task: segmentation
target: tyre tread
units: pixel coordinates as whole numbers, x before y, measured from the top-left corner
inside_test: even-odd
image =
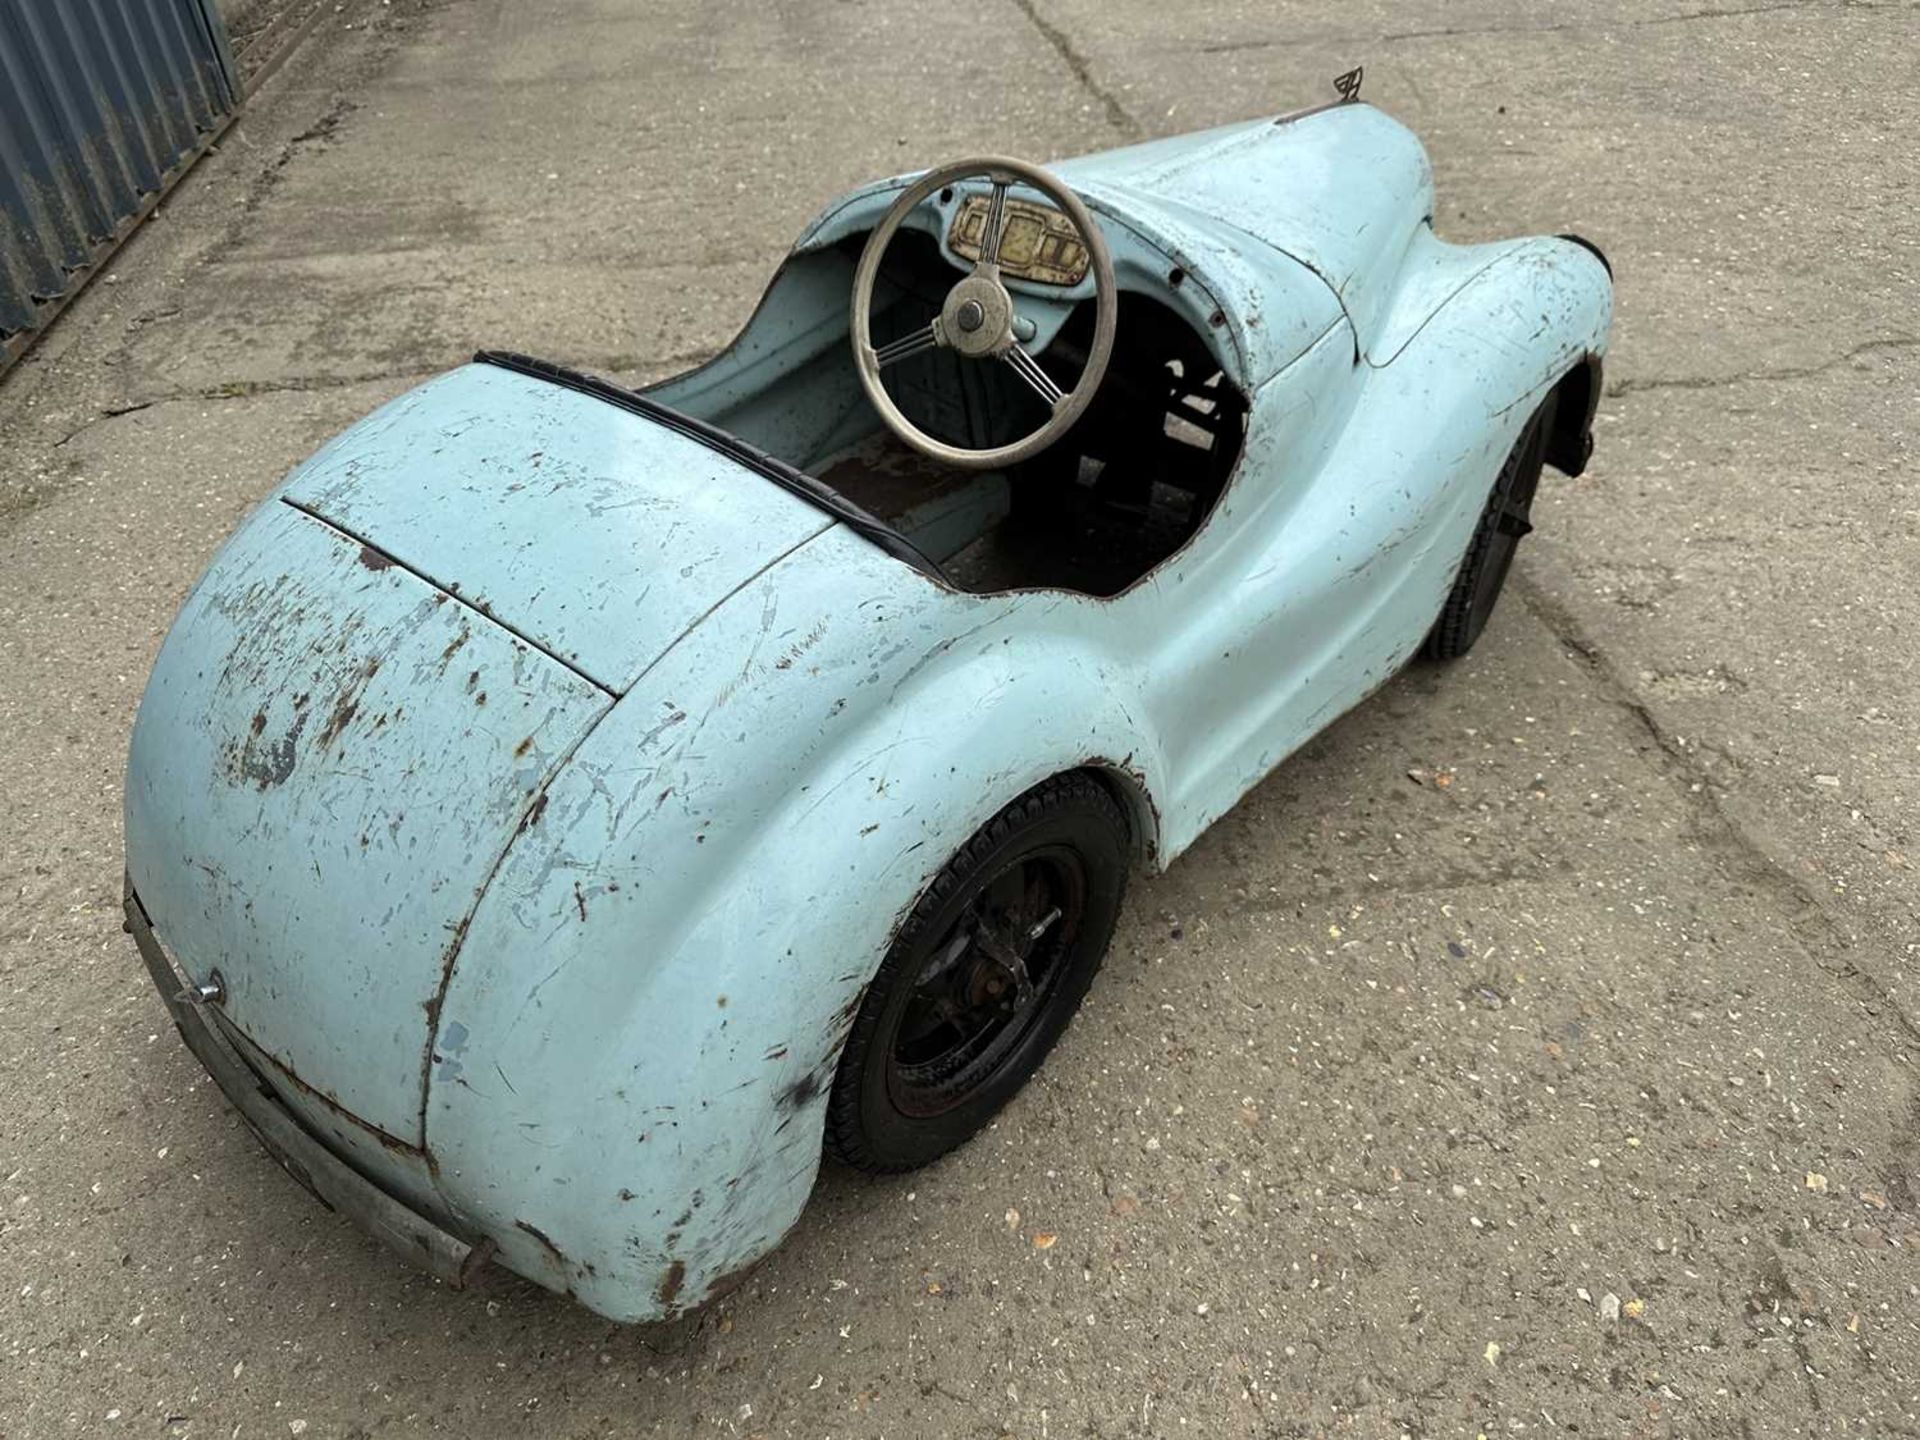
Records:
[[[1541,467],[1545,428],[1551,423],[1556,398],[1552,394],[1531,416],[1497,474],[1460,567],[1436,621],[1419,649],[1419,658],[1433,663],[1455,660],[1469,652],[1481,634],[1473,619],[1482,568],[1488,563],[1507,496],[1529,465],[1537,472]]]

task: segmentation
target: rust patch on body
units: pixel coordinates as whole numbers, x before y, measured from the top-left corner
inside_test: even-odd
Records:
[[[362,544],[358,553],[358,562],[366,569],[377,572],[389,568],[395,563],[392,559],[368,545]]]
[[[367,659],[341,690],[337,698],[333,709],[318,736],[319,747],[323,750],[330,749],[358,713],[360,701],[368,684],[381,668],[381,661],[378,656]]]
[[[247,737],[236,747],[230,744],[228,748],[232,774],[239,783],[253,785],[262,793],[287,781],[294,772],[297,762],[297,746],[308,717],[305,709],[297,709],[291,726],[286,734],[270,741],[263,738],[267,720],[264,709],[255,713]]]
[[[781,1089],[776,1096],[776,1103],[780,1110],[790,1115],[804,1107],[821,1093],[822,1085],[817,1074],[809,1072]]]
[[[656,1292],[657,1298],[662,1307],[670,1310],[674,1307],[685,1281],[686,1267],[685,1261],[676,1259],[670,1265],[662,1277]]]
[[[774,669],[783,671],[788,670],[809,650],[819,643],[826,633],[826,622],[823,620],[816,623],[810,631],[799,640],[790,645],[774,663]]]
[[[326,749],[342,733],[358,712],[357,698],[343,697],[329,718],[319,737],[321,746]]]
[[[433,1043],[437,1036],[440,1011],[447,983],[471,921],[471,911],[449,927],[451,937],[441,956],[441,980],[431,997],[421,1003],[427,1019],[428,1039],[422,1061],[423,1074],[432,1061]]]
[[[523,1219],[518,1219],[514,1222],[517,1228],[537,1240],[553,1259],[564,1267],[567,1263],[566,1258],[554,1241],[540,1228]]]
[[[270,1070],[275,1077],[300,1093],[324,1105],[334,1118],[344,1121],[390,1152],[412,1159],[425,1159],[431,1167],[432,1158],[425,1150],[355,1115],[329,1090],[316,1086],[304,1079],[277,1058],[248,1041],[235,1042],[229,1029],[223,1026],[220,1031],[221,1038],[238,1051],[245,1062],[257,1069]]]

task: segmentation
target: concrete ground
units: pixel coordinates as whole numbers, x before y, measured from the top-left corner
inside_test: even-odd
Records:
[[[1920,401],[1920,11],[1907,4],[1460,0],[1442,10],[1241,0],[994,0],[985,6],[873,1],[347,0],[277,75],[241,124],[0,390],[0,1436],[1083,1436],[1920,1434],[1920,889],[1920,493],[1913,446]],[[828,1170],[801,1228],[734,1298],[670,1327],[624,1330],[504,1276],[459,1294],[412,1275],[302,1193],[259,1152],[176,1040],[117,922],[119,783],[128,725],[160,633],[219,539],[282,471],[344,422],[482,344],[513,346],[632,380],[684,367],[734,331],[783,248],[822,199],[858,180],[981,150],[1044,158],[1300,105],[1364,60],[1367,94],[1427,138],[1449,237],[1579,229],[1615,258],[1620,312],[1595,465],[1579,482],[1549,481],[1514,589],[1468,662],[1410,671],[1281,769],[1164,876],[1137,883],[1110,963],[1062,1048],[992,1132],[920,1176],[875,1182]]]

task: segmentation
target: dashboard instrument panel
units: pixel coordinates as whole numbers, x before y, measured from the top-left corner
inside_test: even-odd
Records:
[[[1005,202],[1005,215],[998,266],[1006,277],[1052,286],[1069,287],[1079,284],[1088,273],[1091,258],[1072,221],[1061,211],[1040,203],[1009,197]],[[956,255],[975,262],[979,259],[989,203],[987,195],[969,195],[955,211],[947,237],[948,248]]]

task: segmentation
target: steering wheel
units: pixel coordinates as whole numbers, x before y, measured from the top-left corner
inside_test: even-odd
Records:
[[[1079,196],[1041,168],[1011,158],[989,157],[959,161],[928,172],[902,192],[866,240],[854,278],[850,328],[856,366],[862,385],[881,418],[900,439],[926,455],[962,469],[996,469],[1029,458],[1059,439],[1089,406],[1109,363],[1116,321],[1116,287],[1111,257],[1099,228]],[[1018,182],[1040,191],[1073,223],[1089,253],[1096,292],[1096,321],[1086,362],[1074,389],[1065,393],[1016,339],[1014,302],[1000,276],[998,258],[1003,236],[1007,191]],[[883,256],[906,216],[930,194],[963,179],[985,175],[992,186],[977,264],[950,289],[939,315],[925,326],[876,349],[871,342],[870,325],[873,290]],[[970,360],[1004,363],[1038,395],[1051,413],[1041,427],[1009,444],[979,450],[952,445],[926,434],[905,417],[886,390],[880,372],[895,362],[931,349],[949,349]]]

